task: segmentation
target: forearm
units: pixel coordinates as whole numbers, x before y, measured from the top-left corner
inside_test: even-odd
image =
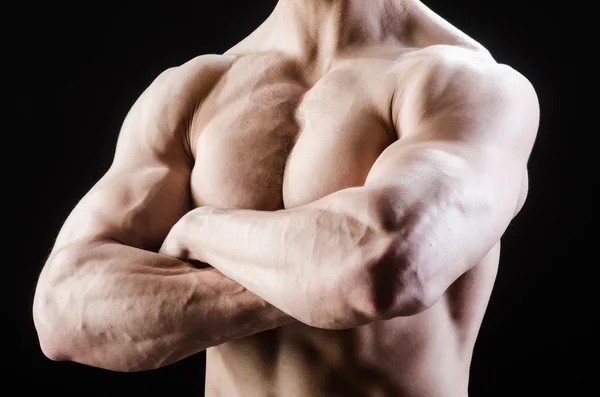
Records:
[[[191,257],[209,263],[231,278],[290,315],[310,325],[325,328],[351,328],[373,320],[372,284],[367,269],[370,262],[375,262],[382,256],[388,243],[379,220],[377,204],[372,195],[364,194],[365,190],[349,189],[305,206],[275,212],[201,209],[188,218],[184,243]]]
[[[116,371],[132,371],[156,368],[179,360],[214,345],[277,327],[294,320],[213,268],[197,269],[186,263],[169,257],[113,243],[98,243],[91,245],[67,248],[50,260],[40,278],[34,304],[34,318],[44,353],[53,359],[68,360]]]

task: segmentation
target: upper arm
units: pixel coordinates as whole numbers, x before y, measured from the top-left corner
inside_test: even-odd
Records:
[[[67,219],[60,232],[55,244],[54,251],[73,243],[103,240],[111,240],[142,249],[157,250],[171,227],[190,208],[189,180],[192,163],[187,134],[194,112],[226,64],[215,56],[201,56],[183,65],[169,69],[159,75],[137,100],[124,120],[119,136],[113,161],[108,171],[91,189],[76,206]]]
[[[384,194],[384,214],[387,223],[397,234],[394,245],[395,258],[402,258],[413,278],[410,282],[420,283],[420,290],[426,290],[428,303],[435,301],[452,282],[480,260],[499,240],[522,203],[527,174],[527,163],[537,133],[539,113],[537,97],[531,84],[521,75],[509,67],[496,64],[467,62],[459,59],[451,61],[434,60],[422,63],[423,70],[413,82],[397,93],[392,108],[400,138],[383,152],[370,171],[365,186],[375,187]]]

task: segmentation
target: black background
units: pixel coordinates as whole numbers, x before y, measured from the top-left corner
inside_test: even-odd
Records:
[[[52,362],[41,354],[32,321],[31,306],[36,279],[61,224],[76,203],[110,165],[121,121],[137,97],[162,70],[182,63],[199,54],[223,52],[258,26],[274,7],[276,0],[247,2],[226,0],[219,2],[134,2],[117,7],[85,2],[73,6],[25,5],[2,16],[5,23],[5,94],[9,104],[3,139],[5,180],[9,180],[5,219],[10,219],[6,276],[5,323],[14,333],[5,338],[8,353],[1,362],[7,374],[23,375],[20,387],[42,387],[69,396],[132,393],[136,395],[162,395],[167,390],[203,395],[204,359],[203,353],[157,371],[128,374],[115,373],[66,362]],[[530,196],[524,209],[505,234],[499,274],[472,361],[470,397],[496,396],[579,395],[574,389],[587,380],[579,356],[588,356],[590,348],[580,344],[592,325],[596,313],[583,307],[589,300],[582,283],[592,278],[599,259],[584,254],[596,242],[591,220],[597,182],[593,140],[599,132],[591,110],[598,97],[591,94],[596,47],[592,46],[592,13],[575,3],[555,2],[561,7],[550,7],[551,2],[459,1],[429,0],[425,4],[487,47],[498,61],[510,64],[531,80],[538,92],[542,112],[541,125],[530,163]]]

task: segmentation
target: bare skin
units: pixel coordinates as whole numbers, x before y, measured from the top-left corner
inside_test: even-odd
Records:
[[[123,125],[112,166],[70,214],[41,273],[34,302],[34,318],[43,352],[51,359],[72,361],[117,371],[151,370],[207,349],[206,396],[467,396],[471,355],[495,279],[503,233],[524,204],[527,193],[527,164],[538,128],[538,101],[531,83],[516,71],[495,61],[486,49],[415,0],[281,0],[270,17],[252,34],[222,55],[203,55],[161,74],[134,104]]]

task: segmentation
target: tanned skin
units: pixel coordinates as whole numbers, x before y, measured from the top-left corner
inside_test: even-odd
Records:
[[[527,194],[527,164],[538,129],[539,110],[536,93],[526,78],[509,66],[497,63],[486,49],[416,0],[281,0],[269,18],[249,36],[223,54],[203,55],[161,73],[137,100],[124,121],[111,168],[75,207],[63,226],[39,279],[32,311],[44,355],[116,371],[153,370],[207,349],[206,397],[277,396],[293,397],[342,396],[467,397],[471,355],[497,273],[501,237],[522,207]]]

